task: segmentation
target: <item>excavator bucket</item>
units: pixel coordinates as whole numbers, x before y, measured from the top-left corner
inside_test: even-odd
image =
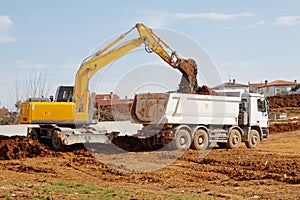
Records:
[[[191,59],[180,59],[179,63],[177,67],[182,74],[182,78],[180,83],[179,86],[178,92],[185,93],[196,93],[197,88],[198,90],[197,77],[197,64],[195,60],[190,58]]]
[[[178,88],[177,92],[184,93],[189,93],[205,95],[219,95],[215,92],[214,92],[208,87],[204,85],[201,87],[198,85],[197,80],[197,64],[195,60],[190,58],[191,59],[180,59],[179,63],[177,67],[180,71],[182,74],[182,76],[181,81],[179,85],[179,90]]]

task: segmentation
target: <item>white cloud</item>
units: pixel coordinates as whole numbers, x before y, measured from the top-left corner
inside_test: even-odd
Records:
[[[9,16],[0,16],[0,44],[3,43],[11,42],[15,40],[16,39],[8,35],[8,32],[13,23],[11,19],[10,20]]]
[[[162,27],[170,22],[171,19],[172,21],[172,14],[169,13],[164,11],[154,10],[144,10],[140,12],[142,12],[144,17],[143,22],[143,23],[147,24],[147,26],[151,27],[155,27],[157,28]]]
[[[245,17],[252,16],[252,13],[248,12],[236,13],[232,14],[228,14],[212,12],[207,12],[209,13],[179,13],[175,14],[175,17],[179,19],[184,19],[199,18],[215,20],[226,20],[235,19],[241,17]]]
[[[278,17],[277,19],[274,23],[274,25],[281,26],[293,26],[300,22],[300,16],[280,16],[282,17]]]
[[[165,11],[153,10],[144,10],[140,12],[142,12],[144,17],[143,20],[144,23],[151,27],[162,27],[167,24],[174,20],[183,19],[183,20],[188,19],[195,18],[199,18],[211,20],[228,20],[235,19],[241,17],[247,17],[252,16],[252,13],[248,12],[235,13],[231,14],[227,14],[214,12],[198,13],[170,13]]]
[[[262,25],[269,23],[268,22],[264,20],[261,20],[257,22],[256,23],[245,26],[243,27],[246,28],[249,29],[247,28],[252,28]]]

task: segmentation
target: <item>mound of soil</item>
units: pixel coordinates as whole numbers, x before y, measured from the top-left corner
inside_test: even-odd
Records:
[[[268,97],[269,105],[270,109],[278,108],[291,107],[300,107],[300,94],[294,94],[290,95],[286,95],[272,96]]]
[[[269,102],[270,112],[268,113],[276,114],[283,113],[287,113],[289,117],[293,117],[298,116],[299,109],[300,105],[300,94],[294,94],[290,95],[283,95],[273,96],[267,97]],[[280,121],[282,122],[271,123],[269,126],[269,130],[271,134],[273,133],[277,133],[281,132],[299,130],[300,128],[300,120],[292,122],[287,119],[285,120]]]
[[[0,160],[20,159],[22,158],[31,157],[29,158],[36,157],[45,157],[49,156],[54,157],[58,156],[61,154],[59,152],[55,152],[45,145],[35,140],[30,139],[25,137],[15,136],[9,137],[0,135]]]
[[[299,130],[300,128],[300,122],[298,121],[299,122],[288,123],[290,122],[284,123],[278,123],[269,125],[269,130],[271,134],[274,133],[284,132],[288,131],[292,131]]]
[[[141,151],[145,150],[145,149],[140,141],[137,137],[127,136],[120,136],[122,137],[117,137],[111,142],[114,144],[118,147],[121,148],[126,151],[134,152]]]

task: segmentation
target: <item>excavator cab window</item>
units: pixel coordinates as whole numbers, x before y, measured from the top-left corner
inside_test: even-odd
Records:
[[[56,102],[72,102],[73,94],[73,86],[61,86],[59,87],[58,88],[56,94]]]

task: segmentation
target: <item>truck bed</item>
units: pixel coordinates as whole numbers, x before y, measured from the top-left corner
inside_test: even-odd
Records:
[[[131,118],[132,122],[136,123],[151,124],[149,123],[158,124],[164,123],[173,124],[195,124],[218,125],[238,125],[239,104],[242,98],[238,97],[219,96],[207,95],[190,94],[176,93],[142,93],[135,96],[131,111]]]

